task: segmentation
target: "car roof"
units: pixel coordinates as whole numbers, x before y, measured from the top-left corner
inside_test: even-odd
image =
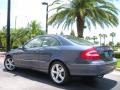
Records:
[[[38,35],[41,36],[45,36],[56,37],[61,37],[61,35],[51,34],[47,34],[43,35]]]
[[[73,43],[63,36],[61,35],[49,34],[45,34],[47,35],[40,35],[37,37],[52,37],[56,39],[63,45],[74,45],[74,43]]]

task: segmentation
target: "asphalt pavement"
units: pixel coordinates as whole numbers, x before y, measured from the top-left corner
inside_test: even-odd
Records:
[[[83,78],[85,79],[79,77],[75,77],[71,79],[69,83],[67,85],[61,86],[56,85],[53,83],[52,82],[49,76],[50,75],[48,75],[44,73],[31,70],[25,69],[17,69],[17,70],[13,72],[9,72],[4,69],[4,67],[3,63],[4,57],[0,57],[0,90],[120,90],[120,71],[113,71],[112,73],[105,75],[105,77],[100,79],[92,80],[87,79]]]

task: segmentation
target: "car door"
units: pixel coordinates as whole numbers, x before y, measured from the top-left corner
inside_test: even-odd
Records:
[[[35,38],[30,41],[23,46],[23,48],[18,51],[15,56],[14,56],[16,60],[16,64],[19,65],[31,68],[35,65],[32,65],[35,63],[32,63],[36,60],[37,56],[41,57],[40,56],[40,54],[38,55],[38,53],[35,51],[39,49],[37,48],[40,48],[42,44],[43,40],[43,38],[42,37],[38,37],[36,38]],[[37,53],[37,55],[35,54]]]
[[[53,51],[57,50],[59,45],[60,45],[59,41],[56,41],[58,40],[52,37],[44,37],[41,48],[40,47],[37,51],[36,49],[36,61],[32,62],[34,63],[33,66],[34,64],[34,68],[38,68],[39,70],[39,68],[44,71],[46,71],[48,67],[50,59],[53,53]]]

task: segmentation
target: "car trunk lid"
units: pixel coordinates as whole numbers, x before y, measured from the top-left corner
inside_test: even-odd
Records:
[[[111,47],[107,46],[94,46],[95,49],[96,47],[96,49],[100,55],[102,57],[100,58],[106,61],[113,60],[113,51]]]

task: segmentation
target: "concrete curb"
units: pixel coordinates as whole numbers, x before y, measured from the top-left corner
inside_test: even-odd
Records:
[[[0,52],[0,55],[5,55],[7,53],[5,52]]]
[[[0,57],[4,57],[6,53],[7,52],[0,52]]]

